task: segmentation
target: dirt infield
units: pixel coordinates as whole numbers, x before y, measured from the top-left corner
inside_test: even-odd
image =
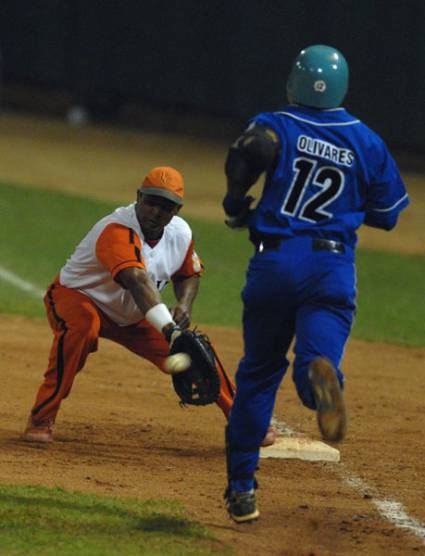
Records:
[[[425,350],[351,341],[347,351],[345,368],[348,377],[347,400],[350,412],[349,435],[341,448],[341,464],[310,463],[293,460],[262,460],[258,476],[260,484],[258,495],[262,519],[252,526],[236,526],[226,517],[222,499],[225,482],[223,447],[223,418],[218,408],[180,408],[168,377],[122,348],[107,341],[101,341],[99,352],[90,356],[87,367],[77,378],[71,397],[64,402],[56,424],[56,442],[46,449],[23,444],[20,437],[45,365],[51,335],[45,322],[0,316],[1,358],[4,363],[0,396],[0,481],[8,483],[39,484],[120,496],[174,498],[185,504],[192,517],[208,525],[219,539],[233,546],[237,554],[252,555],[395,555],[425,552],[425,547],[418,538],[395,527],[379,515],[373,503],[374,499],[394,499],[403,504],[408,514],[425,522],[423,479],[425,475],[423,446],[420,441],[425,425],[425,403],[423,397]],[[278,398],[275,416],[287,425],[318,439],[314,414],[303,408],[296,398],[291,381],[287,376]],[[220,348],[222,359],[227,369],[234,369],[241,351],[240,332],[208,327],[206,331]],[[363,493],[347,484],[357,478],[367,483],[371,490]]]
[[[27,445],[19,439],[47,361],[51,337],[47,322],[0,315],[0,353],[2,377],[0,396],[0,481],[5,483],[38,484],[119,496],[175,498],[187,506],[192,517],[208,525],[216,536],[241,555],[304,556],[425,554],[424,526],[425,520],[425,455],[422,438],[425,427],[425,350],[350,340],[343,365],[347,375],[346,396],[350,414],[348,439],[342,444],[340,464],[302,462],[294,460],[261,460],[258,495],[261,520],[250,526],[236,526],[226,517],[222,497],[225,484],[223,445],[224,418],[218,408],[180,408],[168,377],[134,355],[107,341],[101,341],[99,352],[90,356],[58,418],[55,443],[47,448]],[[222,218],[217,205],[222,192],[222,146],[210,143],[124,131],[70,129],[59,123],[7,116],[0,120],[0,127],[8,130],[7,140],[0,140],[2,152],[1,176],[19,182],[77,192],[90,190],[93,197],[130,202],[141,174],[157,163],[176,165],[186,175],[188,193],[187,214]],[[425,241],[419,222],[425,206],[425,190],[413,176],[411,192],[418,202],[389,242],[364,235],[361,242],[377,247],[422,254]],[[319,439],[314,414],[301,406],[288,375],[279,393],[274,417],[303,434]],[[242,351],[240,331],[214,327],[202,327],[215,342],[226,368],[233,372]],[[398,526],[391,522],[391,515],[399,521]],[[404,506],[391,506],[391,500]]]

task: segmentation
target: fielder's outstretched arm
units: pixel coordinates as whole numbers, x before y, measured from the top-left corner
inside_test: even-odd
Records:
[[[173,283],[173,287],[177,302],[176,306],[172,312],[174,320],[180,327],[184,329],[189,327],[191,322],[192,306],[199,289],[200,277],[198,274]]]
[[[124,269],[118,273],[117,279],[124,287],[130,291],[137,305],[146,318],[157,330],[165,335],[169,342],[172,335],[176,328],[176,324],[171,314],[168,309],[162,301],[161,297],[154,283],[149,276],[145,269],[138,267],[130,267]]]

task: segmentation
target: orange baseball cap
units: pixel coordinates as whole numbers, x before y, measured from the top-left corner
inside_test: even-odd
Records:
[[[162,166],[153,168],[146,176],[140,189],[141,193],[163,197],[179,205],[183,205],[184,189],[184,181],[182,176],[178,171],[171,167]]]

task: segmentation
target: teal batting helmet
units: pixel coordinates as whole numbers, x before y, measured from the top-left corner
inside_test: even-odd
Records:
[[[335,48],[323,45],[314,45],[300,51],[294,61],[287,83],[287,92],[289,101],[304,105],[322,109],[337,108],[342,102],[347,92],[349,75],[348,65],[343,55]]]

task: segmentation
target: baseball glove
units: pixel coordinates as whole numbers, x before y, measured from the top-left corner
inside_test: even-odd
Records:
[[[220,378],[218,373],[215,352],[208,337],[195,329],[191,330],[188,329],[183,331],[174,341],[170,350],[170,355],[178,353],[187,353],[191,359],[191,365],[186,371],[171,375],[174,388],[183,405],[207,405],[216,402],[220,394]]]

